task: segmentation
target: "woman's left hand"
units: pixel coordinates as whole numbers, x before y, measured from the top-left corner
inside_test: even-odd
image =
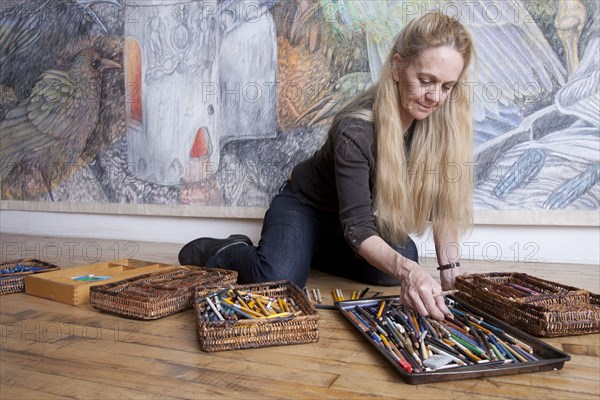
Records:
[[[441,285],[443,290],[449,290],[454,289],[456,277],[460,275],[466,275],[466,273],[462,271],[460,267],[454,267],[456,268],[447,269],[440,272],[440,277]]]

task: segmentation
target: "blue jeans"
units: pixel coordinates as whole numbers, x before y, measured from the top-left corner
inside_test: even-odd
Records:
[[[290,280],[302,288],[305,284],[311,267],[325,272],[374,285],[399,285],[397,280],[372,266],[357,255],[345,240],[337,213],[327,213],[298,201],[288,181],[274,198],[265,216],[260,240],[257,246],[234,245],[229,247],[207,260],[206,267],[221,268],[238,271],[238,283],[251,283],[281,280]],[[407,242],[399,245],[391,244],[393,248],[405,257],[418,263],[418,252],[415,243],[409,238]]]

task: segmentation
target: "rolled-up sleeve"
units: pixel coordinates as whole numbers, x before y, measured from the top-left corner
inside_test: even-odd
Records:
[[[361,243],[372,235],[379,235],[376,226],[373,211],[372,188],[372,177],[374,173],[373,138],[367,135],[372,135],[372,131],[365,127],[365,132],[355,131],[362,126],[353,125],[344,129],[340,129],[333,135],[335,175],[339,205],[339,217],[346,240],[356,252]]]

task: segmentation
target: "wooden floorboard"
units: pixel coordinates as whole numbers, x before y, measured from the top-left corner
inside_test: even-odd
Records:
[[[317,343],[246,350],[205,353],[199,350],[193,312],[189,311],[154,321],[137,321],[99,312],[89,305],[71,306],[19,293],[0,296],[0,399],[44,399],[65,398],[88,399],[259,399],[360,399],[364,398],[399,399],[598,399],[600,395],[600,334],[544,339],[550,344],[570,354],[572,358],[562,370],[420,385],[406,385],[397,374],[345,320],[337,311],[321,310],[319,323],[320,339]],[[2,260],[27,257],[46,259],[64,268],[127,257],[174,264],[180,244],[155,243],[25,236],[1,234]],[[600,271],[598,266],[587,265],[466,261],[466,270],[470,272],[519,271],[597,292],[600,287]],[[320,288],[326,302],[331,303],[329,292],[333,288],[345,289],[347,295],[365,285],[313,270],[307,286]],[[434,259],[422,259],[422,266],[431,273],[435,272]],[[370,290],[394,295],[396,288],[371,286]]]

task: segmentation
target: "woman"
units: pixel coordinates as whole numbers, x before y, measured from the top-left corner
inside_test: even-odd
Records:
[[[200,238],[186,245],[180,253],[180,263],[235,269],[241,282],[256,282],[289,279],[301,286],[305,284],[311,267],[353,279],[381,285],[400,285],[401,301],[421,314],[440,319],[449,314],[442,296],[433,296],[454,285],[455,277],[461,273],[457,254],[449,254],[447,248],[457,250],[458,235],[471,221],[471,184],[467,174],[457,175],[457,168],[466,168],[472,157],[472,125],[470,104],[465,92],[466,72],[474,51],[471,35],[458,21],[440,13],[429,13],[410,22],[400,33],[386,62],[379,83],[355,99],[335,116],[324,146],[310,158],[294,167],[290,179],[275,198],[265,216],[261,239],[256,248],[246,236],[233,235],[226,239]],[[408,233],[422,234],[429,220],[432,224],[442,286],[417,265],[418,252]]]

